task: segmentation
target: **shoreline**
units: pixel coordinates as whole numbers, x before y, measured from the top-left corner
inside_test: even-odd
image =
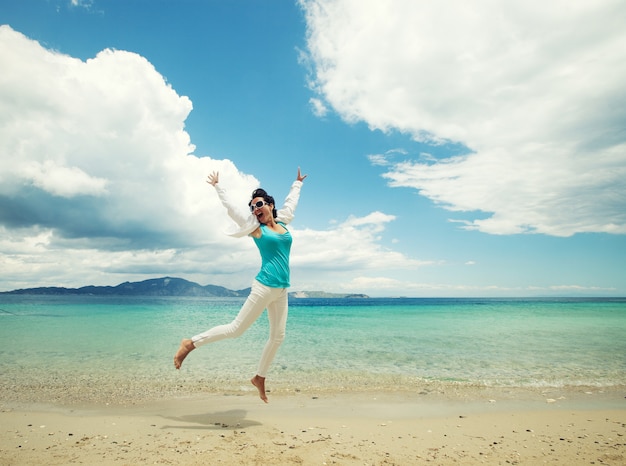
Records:
[[[6,375],[0,376],[0,407],[5,403],[26,405],[35,404],[74,407],[97,407],[110,406],[131,407],[171,400],[208,396],[246,396],[257,393],[257,389],[246,378],[218,377],[211,379],[180,373],[178,378],[155,377],[103,374],[78,374],[74,377],[44,372],[39,378],[30,373],[21,373],[11,377]],[[437,400],[450,401],[501,401],[508,400],[547,403],[577,400],[577,407],[603,400],[626,400],[626,385],[595,386],[583,385],[556,386],[532,385],[524,386],[494,385],[471,382],[431,380],[397,376],[362,375],[339,380],[316,380],[311,384],[306,384],[301,380],[270,379],[266,386],[268,395],[286,397],[304,395],[329,397],[345,395],[366,396],[380,394],[387,396],[399,396],[419,402]]]
[[[557,392],[490,389],[424,395],[395,391],[285,393],[269,392],[270,403],[266,406],[253,391],[227,394],[200,394],[163,400],[146,401],[129,406],[0,402],[0,464],[180,464],[184,465],[217,464],[385,465],[426,464],[452,465],[497,464],[587,464],[617,465],[626,463],[626,402],[624,390],[609,390]]]

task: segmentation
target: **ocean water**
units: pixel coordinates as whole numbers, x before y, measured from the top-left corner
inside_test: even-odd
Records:
[[[626,299],[304,299],[291,301],[286,339],[268,376],[268,386],[275,390],[329,390],[398,389],[420,390],[433,384],[496,387],[607,387],[626,386]],[[244,300],[237,298],[175,298],[0,295],[0,397],[5,399],[50,401],[151,398],[195,393],[251,390],[248,381],[254,373],[268,332],[265,314],[241,337],[204,346],[191,353],[180,371],[174,370],[172,360],[181,339],[229,321],[235,316]]]

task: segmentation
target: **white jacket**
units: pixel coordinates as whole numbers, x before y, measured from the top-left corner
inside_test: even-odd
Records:
[[[260,224],[256,216],[250,211],[247,216],[242,214],[242,209],[237,209],[228,198],[225,190],[217,182],[214,186],[220,200],[226,209],[229,216],[233,219],[237,226],[234,230],[224,232],[232,237],[242,237],[248,235],[258,228]],[[298,202],[302,185],[302,181],[295,180],[292,185],[288,195],[285,200],[283,207],[277,210],[276,221],[288,224],[293,220]]]

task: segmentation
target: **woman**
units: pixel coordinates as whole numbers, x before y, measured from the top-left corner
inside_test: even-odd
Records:
[[[183,339],[174,359],[175,369],[180,369],[183,361],[190,352],[199,346],[227,338],[234,338],[243,334],[265,309],[267,309],[270,328],[269,338],[264,348],[256,375],[251,379],[251,383],[256,387],[262,400],[268,402],[265,389],[265,379],[271,363],[284,338],[288,311],[288,298],[287,289],[290,285],[289,257],[292,240],[291,234],[286,226],[293,219],[303,181],[308,175],[302,175],[299,167],[296,178],[282,208],[276,211],[273,197],[269,195],[262,189],[255,190],[249,203],[250,213],[244,217],[232,204],[219,184],[219,173],[215,172],[208,176],[207,182],[215,188],[219,198],[230,216],[239,227],[229,235],[240,237],[248,235],[252,237],[260,252],[262,261],[261,269],[253,282],[250,294],[236,317],[231,323],[214,327],[189,339]]]

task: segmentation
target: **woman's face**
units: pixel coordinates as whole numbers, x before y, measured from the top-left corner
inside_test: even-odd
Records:
[[[251,202],[251,209],[252,213],[256,216],[260,223],[265,224],[269,223],[273,218],[273,210],[274,206],[265,202],[265,200],[261,197],[255,197]]]

